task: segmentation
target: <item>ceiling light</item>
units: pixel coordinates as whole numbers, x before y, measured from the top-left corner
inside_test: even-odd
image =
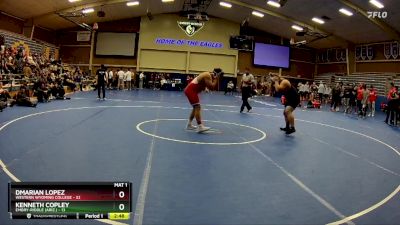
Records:
[[[369,2],[375,6],[376,7],[382,9],[380,8],[384,8],[384,5],[380,2],[377,0],[370,0]]]
[[[70,4],[71,3],[77,2],[82,0],[69,0]]]
[[[139,1],[134,1],[130,2],[127,2],[127,6],[135,6],[139,5]]]
[[[269,0],[267,3],[268,5],[279,8],[280,7],[281,7],[280,3],[277,3],[279,2]]]
[[[345,15],[350,16],[354,15],[353,14],[352,12],[346,9],[342,8],[338,11]]]
[[[162,2],[166,3],[170,2],[174,2],[174,0],[162,0]]]
[[[224,2],[220,2],[219,4],[221,4],[219,5],[227,8],[231,8],[232,6],[232,4]]]
[[[320,24],[324,24],[325,23],[322,19],[315,17],[311,19],[313,20],[311,21],[313,21]]]
[[[94,9],[92,8],[86,8],[88,9],[84,9],[83,8],[82,13],[86,14],[94,12]]]
[[[299,31],[303,31],[303,28],[297,25],[292,25],[292,29]]]
[[[259,17],[262,17],[260,18],[264,17],[264,14],[261,13],[256,11],[254,11],[253,10],[252,15]]]

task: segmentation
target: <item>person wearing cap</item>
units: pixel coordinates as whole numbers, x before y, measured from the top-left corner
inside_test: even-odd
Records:
[[[219,68],[215,68],[212,72],[202,72],[188,84],[184,91],[184,92],[193,108],[188,121],[186,128],[188,130],[197,130],[198,134],[204,132],[210,129],[210,127],[205,127],[201,119],[201,109],[199,97],[198,95],[207,88],[213,90],[211,89],[216,89],[218,82],[218,77],[223,75],[223,71]],[[192,124],[193,119],[196,119],[197,127]]]
[[[105,67],[102,63],[100,70],[99,68],[96,73],[97,77],[97,85],[98,95],[98,99],[100,99],[100,94],[102,89],[102,99],[105,100],[105,85],[107,81],[106,72],[107,72]]]

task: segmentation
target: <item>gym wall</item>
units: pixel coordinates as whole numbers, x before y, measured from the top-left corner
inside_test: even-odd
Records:
[[[60,51],[61,57],[64,62],[71,64],[79,65],[83,67],[88,67],[89,63],[90,55],[90,41],[86,42],[77,42],[77,31],[84,31],[80,28],[76,27],[73,29],[62,30],[57,32],[58,40],[60,47]],[[125,32],[129,33],[131,32],[135,33],[139,32],[140,24],[140,18],[129,18],[131,19],[126,19],[107,22],[103,22],[99,23],[99,32]],[[94,65],[97,66],[101,64],[106,64],[112,67],[125,67],[136,68],[136,57],[127,57],[105,56],[98,56],[94,55],[93,62]]]
[[[33,39],[36,39],[47,42],[51,44],[56,44],[56,32],[51,30],[45,29],[41,27],[37,26],[35,26],[33,34]]]
[[[0,29],[12,32],[19,34],[22,34],[24,23],[24,21],[19,20],[15,18],[0,13]]]
[[[379,72],[400,73],[400,57],[396,60],[391,59],[387,60],[384,55],[384,47],[383,43],[375,43],[377,44],[372,44],[373,48],[374,55],[372,60],[355,60],[355,45],[348,46],[349,58],[349,73],[364,73]],[[322,64],[318,64],[317,69],[317,74],[332,73],[336,73],[347,74],[347,63],[324,63]]]
[[[374,51],[374,57],[372,61],[364,60],[366,61],[356,61],[355,64],[355,72],[391,72],[400,73],[400,57],[397,58],[397,61],[385,61],[386,59],[384,55],[384,46],[382,43],[372,44]],[[350,51],[355,52],[355,48],[351,48]]]
[[[148,17],[142,17],[141,22],[140,29],[138,53],[138,66],[139,70],[146,71],[174,72],[181,73],[191,73],[196,74],[203,71],[211,71],[214,67],[219,67],[223,69],[227,75],[236,76],[236,71],[238,59],[238,51],[229,48],[229,41],[230,35],[239,35],[239,25],[222,19],[212,18],[196,33],[190,38],[178,25],[178,21],[187,21],[186,19],[174,14],[163,14],[161,15],[155,15],[151,21]],[[157,39],[169,39],[190,41],[194,40],[221,43],[222,47],[218,48],[195,46],[191,46],[185,43],[181,45],[171,44],[162,44],[156,42]]]
[[[315,53],[313,49],[299,48],[295,48],[291,47],[290,65],[290,69],[282,69],[282,75],[303,78],[313,78],[314,73],[315,69],[315,59],[314,55]],[[259,75],[267,75],[269,72],[276,73],[280,72],[278,68],[268,67],[261,67],[253,65],[253,59],[252,52],[240,51],[239,56],[238,69],[240,73],[244,71],[246,67],[250,69],[251,73]],[[248,27],[243,27],[241,33],[249,36],[253,36],[256,43],[257,42],[266,43],[270,44],[281,45],[281,43],[288,43],[289,41],[273,34],[252,28]]]

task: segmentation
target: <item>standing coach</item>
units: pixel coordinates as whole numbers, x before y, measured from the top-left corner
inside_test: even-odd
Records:
[[[100,94],[101,90],[99,89],[102,89],[102,99],[105,100],[105,86],[107,77],[106,76],[107,73],[104,65],[102,64],[100,69],[98,69],[96,73],[97,77],[97,83],[98,95],[98,99],[100,99]]]

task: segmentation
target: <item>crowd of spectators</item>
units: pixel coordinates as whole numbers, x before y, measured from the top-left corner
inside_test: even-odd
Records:
[[[376,89],[372,84],[368,87],[365,83],[360,83],[357,85],[353,83],[344,84],[343,82],[336,83],[332,88],[321,82],[318,86],[314,81],[311,85],[308,81],[304,85],[300,82],[297,87],[303,104],[304,102],[305,108],[315,108],[316,106],[321,107],[324,105],[330,105],[330,110],[334,112],[342,112],[345,114],[357,114],[359,118],[373,117],[375,116],[376,108],[376,103],[378,95]],[[386,112],[387,116],[385,122],[391,125],[395,125],[400,122],[399,118],[400,114],[399,94],[398,87],[392,82],[390,85],[389,92],[387,96],[387,104],[383,103],[380,109]]]
[[[386,113],[385,123],[392,125],[400,125],[400,100],[398,87],[392,82],[390,83],[389,92],[383,102],[378,109],[376,109],[376,104],[378,97],[377,89],[372,85],[368,86],[363,83],[356,84],[354,83],[346,83],[340,82],[336,83],[331,86],[322,82],[318,83],[314,82],[293,82],[297,87],[301,102],[300,105],[304,108],[319,108],[323,107],[328,108],[333,112],[341,112],[347,115],[355,114],[360,118],[364,119],[368,117],[374,117],[376,113],[376,110],[381,110]],[[258,78],[255,82],[254,87],[257,91],[256,93],[259,95],[275,96],[275,92],[273,86],[266,76],[265,78]],[[233,84],[230,82],[226,85],[225,94],[229,93],[232,89]]]
[[[146,88],[156,90],[168,90],[174,87],[174,90],[182,90],[184,86],[185,82],[183,75],[173,75],[168,73],[146,72],[136,72],[132,69],[126,68],[109,68],[106,73],[107,81],[107,88],[114,90],[128,90],[141,89]],[[193,77],[188,74],[186,79],[190,79],[187,77]]]
[[[65,91],[64,87],[67,87],[74,92],[77,88],[77,83],[82,90],[82,81],[87,77],[78,67],[65,69],[61,60],[56,60],[51,56],[49,60],[42,54],[36,54],[26,53],[22,47],[17,49],[9,47],[10,48],[2,48],[0,55],[1,64],[0,67],[0,105],[11,106],[15,104],[23,106],[28,106],[35,107],[38,102],[48,102],[54,99],[65,99]]]

